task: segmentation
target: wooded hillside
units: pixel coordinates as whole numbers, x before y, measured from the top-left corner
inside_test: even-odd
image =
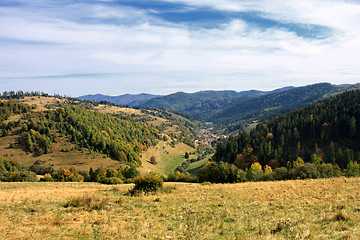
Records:
[[[258,162],[263,166],[268,165],[274,168],[292,165],[299,157],[306,162],[322,162],[336,164],[344,169],[353,161],[360,161],[360,146],[359,142],[360,138],[360,90],[346,92],[342,94],[320,102],[265,121],[250,132],[251,133],[241,132],[238,136],[229,138],[228,140],[218,145],[213,159],[218,162],[222,161],[235,164],[244,169],[248,168],[253,162]]]

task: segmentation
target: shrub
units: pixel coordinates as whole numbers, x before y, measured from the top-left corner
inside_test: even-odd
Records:
[[[285,167],[279,167],[281,168],[277,168],[273,171],[274,177],[277,180],[283,180],[288,179],[288,169]]]
[[[212,162],[200,169],[198,174],[199,182],[206,182],[204,181],[215,183],[230,183],[241,182],[245,181],[245,172],[242,170],[236,167],[235,165],[222,162],[218,163]]]
[[[10,182],[38,182],[36,174],[34,172],[30,172],[25,170],[20,170],[22,171],[17,171],[11,172],[8,176],[7,181]]]
[[[121,174],[127,179],[136,177],[140,175],[139,171],[135,168],[137,167],[131,166],[133,167],[125,167],[125,168],[120,170]]]
[[[318,166],[320,167],[318,167],[320,174],[321,178],[338,177],[342,175],[341,171],[338,165],[334,165],[329,163],[324,163]]]
[[[52,174],[46,173],[43,178],[40,178],[40,181],[43,182],[53,182],[54,180],[51,175]]]
[[[104,177],[106,178],[102,178],[100,181],[100,183],[105,184],[113,185],[114,184],[122,184],[123,182],[122,180],[117,177]]]
[[[320,173],[315,164],[311,163],[306,163],[303,165],[301,165],[298,167],[290,169],[289,174],[290,178],[295,179],[301,179],[314,178],[312,179],[318,178],[320,177]]]
[[[170,173],[167,178],[167,181],[170,182],[196,182],[196,179],[190,175],[190,174],[186,172],[187,173],[183,173],[181,172],[178,171],[174,172],[170,172]]]
[[[262,167],[260,163],[256,162],[251,165],[251,166],[246,172],[246,178],[251,181],[258,181],[262,180],[264,176],[264,172],[262,171]]]
[[[137,192],[142,192],[146,193],[150,192],[154,192],[163,187],[163,180],[161,177],[154,174],[149,174],[151,175],[147,175],[135,178],[134,183],[135,183],[135,187],[132,190],[132,192],[136,193]]]
[[[151,164],[156,165],[157,163],[157,161],[155,157],[153,156],[151,156],[150,161]]]
[[[346,171],[346,175],[347,177],[351,177],[360,176],[360,165],[356,162],[350,161],[347,166]]]

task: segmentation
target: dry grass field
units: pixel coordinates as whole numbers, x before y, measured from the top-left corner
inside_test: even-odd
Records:
[[[360,178],[334,178],[332,179],[306,180],[209,185],[176,183],[166,183],[163,190],[151,195],[145,195],[134,197],[125,194],[133,185],[122,185],[110,186],[91,183],[0,183],[0,239],[360,239]]]
[[[19,100],[20,102],[25,103],[31,105],[35,105],[38,107],[33,111],[40,111],[49,110],[44,106],[49,105],[60,104],[66,102],[66,99],[61,99],[53,97],[34,96],[30,97],[25,97]]]

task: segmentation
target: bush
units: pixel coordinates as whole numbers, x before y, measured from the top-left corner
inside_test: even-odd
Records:
[[[229,183],[244,182],[245,180],[245,172],[242,170],[237,168],[235,165],[222,162],[218,163],[212,162],[200,169],[198,174],[199,182],[206,182],[204,181],[215,183]]]
[[[304,179],[311,178],[315,179],[320,177],[320,173],[315,164],[311,163],[305,163],[304,165],[294,168],[290,169],[289,174],[290,178],[295,179]]]
[[[99,181],[101,182],[99,183],[112,185],[115,184],[122,184],[123,182],[122,180],[117,177],[105,177],[107,178],[103,178]]]
[[[320,174],[321,178],[322,178],[338,177],[342,175],[341,171],[338,165],[334,165],[329,163],[323,163],[318,167]]]
[[[40,178],[40,181],[43,182],[53,182],[54,180],[51,175],[52,174],[46,173],[43,178]]]
[[[196,182],[196,179],[190,175],[190,174],[186,172],[187,173],[183,173],[181,172],[178,171],[174,172],[170,172],[166,180],[169,182]]]
[[[346,176],[349,177],[351,177],[360,176],[360,164],[359,164],[356,162],[350,161],[347,166],[346,172]]]
[[[156,165],[157,163],[157,161],[155,157],[153,156],[151,156],[150,161],[151,164]]]
[[[284,180],[288,179],[288,169],[285,167],[279,167],[281,168],[277,168],[273,171],[274,177],[277,180]]]
[[[161,177],[154,174],[149,174],[151,175],[147,175],[135,178],[134,183],[135,183],[135,187],[131,190],[133,193],[140,192],[148,193],[149,192],[154,192],[162,188],[163,184],[163,180]]]
[[[11,172],[8,176],[7,181],[10,182],[38,182],[36,174],[34,172],[30,172],[25,170],[20,170],[22,171],[17,171]]]

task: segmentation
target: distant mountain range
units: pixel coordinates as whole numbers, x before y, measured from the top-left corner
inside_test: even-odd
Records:
[[[159,109],[168,109],[202,121],[213,122],[220,128],[229,133],[239,131],[249,124],[273,117],[279,114],[288,112],[296,108],[313,103],[317,101],[348,90],[360,88],[360,84],[350,85],[333,85],[329,83],[321,83],[300,87],[286,87],[270,91],[263,91],[253,90],[240,92],[227,90],[228,91],[203,91],[192,93],[179,92],[164,96],[159,96],[148,94],[131,95],[129,94],[113,97],[102,95],[88,95],[79,98],[83,100],[105,101],[117,104],[133,106],[148,107]]]
[[[99,94],[91,95],[87,95],[78,97],[79,99],[84,100],[92,100],[98,102],[104,101],[112,103],[118,105],[125,105],[133,107],[138,106],[148,101],[153,98],[160,97],[160,95],[156,95],[150,94],[140,93],[142,94],[128,94],[117,96],[111,96]]]
[[[179,92],[165,96],[154,98],[142,104],[141,106],[146,107],[168,109],[184,113],[191,115],[200,120],[214,121],[209,117],[217,111],[225,109],[242,102],[248,101],[248,100],[262,96],[273,93],[276,93],[292,89],[295,87],[284,87],[286,88],[277,89],[273,91],[262,91],[254,90],[237,92],[235,91],[204,91],[193,93],[189,93]]]

